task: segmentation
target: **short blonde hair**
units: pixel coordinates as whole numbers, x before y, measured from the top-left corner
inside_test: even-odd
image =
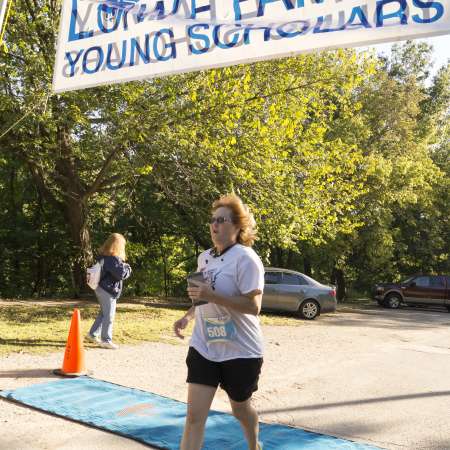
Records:
[[[103,256],[115,256],[120,258],[125,261],[126,259],[125,247],[126,245],[126,240],[122,234],[117,233],[113,233],[109,235],[109,236],[103,244],[99,249],[99,254]]]
[[[222,196],[212,204],[212,212],[214,212],[221,207],[227,207],[231,212],[231,218],[234,224],[240,228],[240,230],[237,239],[238,243],[250,247],[252,246],[257,237],[256,223],[254,218],[247,205],[243,203],[240,197],[235,194],[228,194]]]

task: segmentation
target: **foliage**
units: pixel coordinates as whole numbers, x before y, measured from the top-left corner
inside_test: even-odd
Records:
[[[50,90],[59,5],[55,0],[17,1],[6,36],[8,50],[0,59],[0,175],[0,244],[3,269],[0,274],[0,296],[42,296],[84,293],[84,269],[110,231],[123,232],[129,241],[128,256],[134,270],[126,291],[131,294],[183,294],[186,273],[195,269],[197,254],[210,245],[207,219],[211,202],[221,194],[236,191],[254,211],[261,236],[256,247],[266,263],[305,271],[325,282],[336,282],[343,296],[345,280],[359,290],[368,290],[374,281],[399,278],[414,272],[449,271],[449,120],[449,66],[443,68],[429,81],[431,50],[426,44],[407,43],[395,46],[390,57],[385,59],[347,49],[248,65],[52,95]]]

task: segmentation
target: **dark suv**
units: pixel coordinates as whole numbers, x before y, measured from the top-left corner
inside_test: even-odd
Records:
[[[450,313],[450,275],[419,275],[398,283],[380,283],[375,286],[373,297],[381,306],[397,309],[403,303],[407,304],[430,305],[440,305],[446,307]]]

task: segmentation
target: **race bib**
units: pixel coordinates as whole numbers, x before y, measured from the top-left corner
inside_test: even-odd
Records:
[[[227,317],[225,318],[204,318],[205,335],[208,344],[219,342],[230,342],[234,340],[236,335],[236,330],[235,325],[231,318]]]

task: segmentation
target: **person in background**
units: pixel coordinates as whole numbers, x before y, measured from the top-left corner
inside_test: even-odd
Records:
[[[200,450],[203,442],[205,422],[218,386],[225,390],[228,395],[233,414],[239,420],[250,450],[262,450],[262,444],[258,441],[259,431],[258,414],[251,404],[251,397],[258,387],[258,381],[263,361],[263,342],[258,315],[260,311],[264,282],[264,267],[259,257],[251,247],[256,237],[255,223],[252,215],[239,197],[233,194],[224,196],[213,203],[210,221],[210,231],[213,247],[199,255],[197,271],[202,272],[205,282],[197,281],[187,289],[193,305],[185,315],[174,323],[174,332],[179,338],[184,338],[181,332],[191,320],[196,319],[186,360],[188,371],[187,379],[188,387],[187,415],[180,450]],[[208,302],[196,306],[199,301]]]
[[[99,284],[95,291],[96,296],[100,306],[100,311],[95,320],[86,338],[89,342],[98,343],[102,348],[116,349],[119,347],[112,341],[113,331],[113,326],[117,301],[122,293],[123,281],[131,275],[131,269],[130,265],[126,263],[126,251],[125,253],[126,241],[124,236],[118,233],[112,233],[99,249],[98,261],[103,260],[103,264]]]

